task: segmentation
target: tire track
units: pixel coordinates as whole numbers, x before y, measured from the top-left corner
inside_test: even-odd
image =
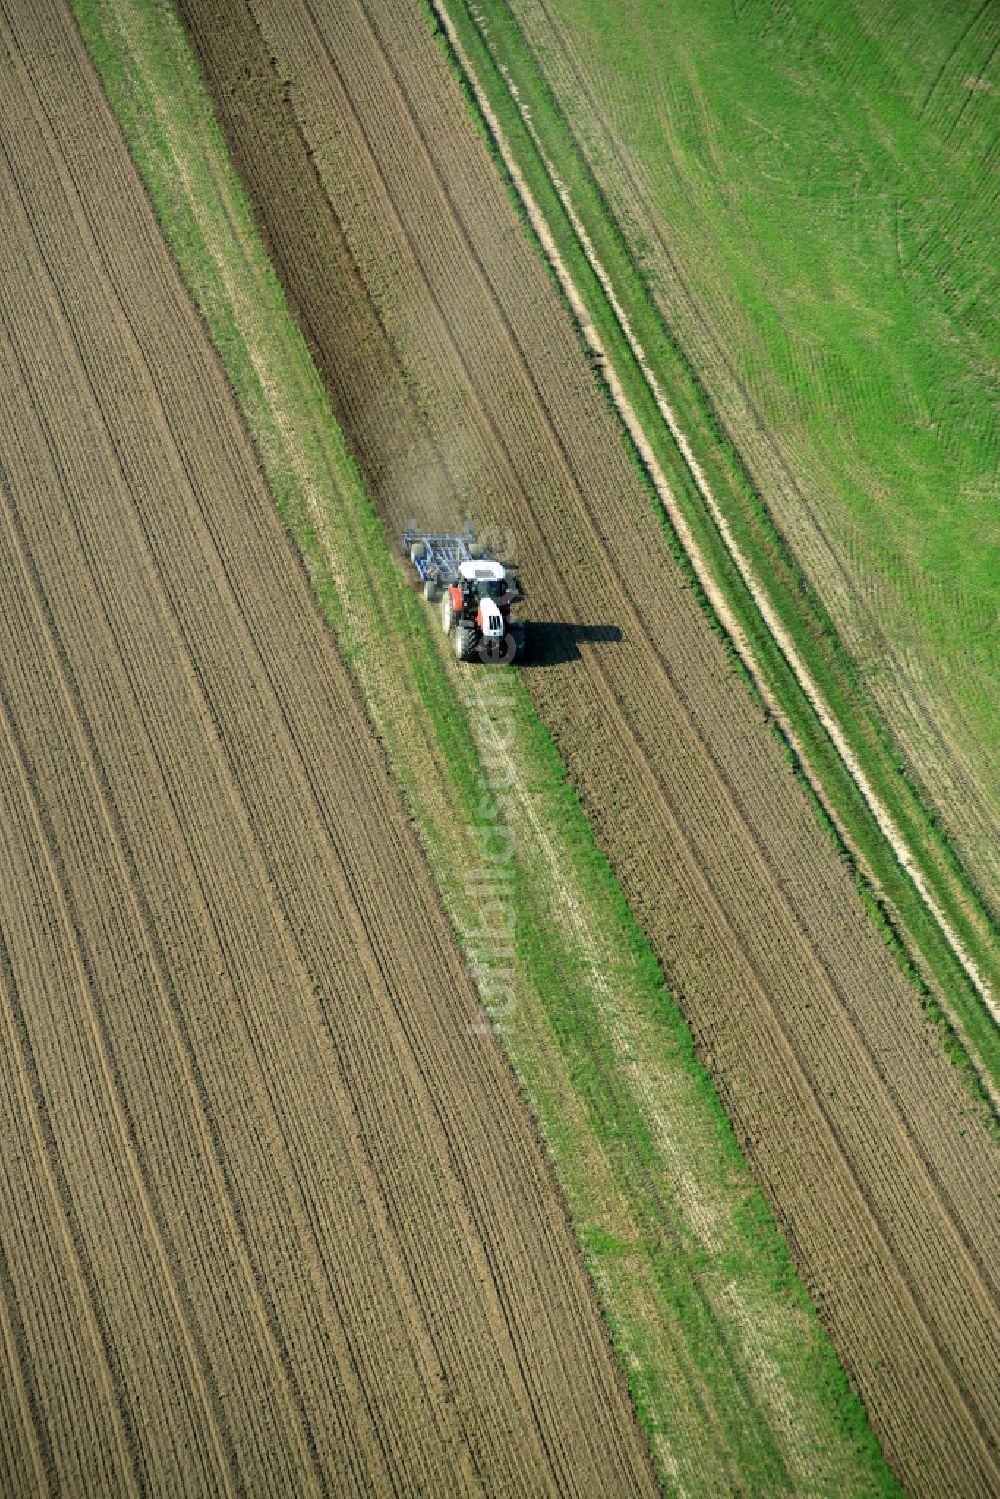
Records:
[[[959,33],[951,48],[947,52],[930,83],[918,110],[918,118],[922,118],[927,112],[933,97],[940,85],[953,60],[969,36],[978,26],[983,17],[990,12],[990,0],[984,0],[978,9],[973,12],[965,26]]]
[[[2,1387],[4,1403],[8,1408],[3,1421],[4,1438],[0,1445],[0,1463],[4,1464],[5,1493],[54,1493],[58,1472],[42,1413],[38,1390],[33,1375],[25,1326],[19,1310],[7,1255],[0,1239],[0,1333],[4,1354]],[[24,1437],[20,1441],[10,1433],[13,1422],[9,1407],[16,1404]]]
[[[128,1405],[120,1363],[102,1306],[93,1267],[85,1243],[58,1148],[26,1026],[6,938],[0,932],[0,976],[5,994],[4,1017],[9,1040],[4,1050],[4,1070],[15,1069],[30,1103],[31,1123],[36,1125],[43,1164],[42,1174],[54,1200],[56,1221],[62,1223],[72,1245],[72,1259],[79,1288],[76,1310],[83,1310],[99,1352],[98,1378],[104,1385],[114,1412],[115,1431],[104,1433],[120,1450],[120,1473],[112,1476],[103,1460],[97,1465],[109,1493],[143,1494],[148,1489],[133,1417]]]
[[[954,1207],[943,1194],[939,1175],[931,1166],[925,1152],[919,1151],[921,1163],[926,1169],[943,1206],[947,1201],[946,1213],[950,1218],[959,1237],[972,1257],[971,1263],[980,1278],[986,1273],[983,1255],[977,1255],[963,1232],[961,1219]],[[546,423],[554,432],[554,423],[551,410],[545,408],[544,399],[509,322],[504,318],[505,330],[520,359],[525,379],[533,389],[540,408],[544,413]],[[735,789],[731,784],[724,784],[713,746],[718,740],[704,736],[706,755],[726,800],[738,807]],[[486,268],[478,258],[471,242],[466,234],[466,244],[478,271],[483,288],[490,293],[496,303],[500,304],[500,297],[495,285],[491,285]],[[665,694],[685,710],[665,662],[657,661],[666,690]],[[447,179],[436,172],[441,198],[446,201],[457,223],[459,217],[449,191]],[[843,991],[838,992],[830,974],[816,969],[813,978],[832,984],[831,996],[845,1002]],[[581,503],[581,509],[586,513],[587,508],[581,473],[576,471],[574,477]],[[873,1065],[871,1055],[866,1050],[865,1059],[872,1067],[872,1074],[881,1084],[885,1081],[881,1072]],[[560,456],[568,469],[572,464],[572,453],[560,444]],[[805,929],[796,913],[789,908],[793,920],[804,937]],[[384,52],[387,68],[391,70],[399,83],[398,74],[392,64],[388,52]],[[779,886],[768,869],[772,893],[779,896]],[[415,132],[418,124],[409,102],[407,106]],[[751,843],[750,830],[745,817],[740,817]],[[415,256],[419,251],[411,238],[410,246]],[[627,609],[631,605],[631,600],[623,589]],[[988,1238],[984,1243],[984,1253],[992,1246]],[[851,1022],[853,1030],[860,1040],[857,1024]],[[444,308],[438,307],[442,318],[447,320]],[[987,1294],[986,1305],[995,1309]],[[780,889],[780,898],[785,898],[785,891]],[[845,1005],[845,1013],[849,1015],[849,1006]],[[894,1099],[891,1106],[894,1110],[897,1106]]]
[[[121,887],[139,910],[138,923],[150,945],[152,970],[149,978],[170,1001],[169,1015],[183,1041],[192,1092],[200,1110],[199,1131],[212,1142],[217,1191],[233,1212],[228,1228],[242,1245],[252,1283],[260,1292],[262,1283],[261,1271],[249,1269],[252,1258],[244,1215],[239,1211],[232,1185],[231,1169],[227,1166],[207,1094],[175,988],[168,977],[166,959],[150,923],[148,905],[143,896],[110,790],[110,786],[83,705],[83,700],[51,616],[46,610],[35,570],[26,560],[23,537],[18,540],[18,550],[31,582],[30,592],[39,603],[41,613],[37,621],[26,620],[20,639],[50,639],[53,653],[51,680],[64,682],[66,696],[65,713],[57,711],[48,714],[48,722],[68,728],[78,723],[86,745],[81,760],[92,765],[93,785],[81,798],[80,827],[92,806],[102,808],[108,829],[107,844],[118,852],[123,868]],[[275,1336],[275,1356],[287,1375],[287,1353],[282,1353],[283,1343],[271,1305],[266,1312],[261,1308],[261,1317]],[[93,949],[100,954],[107,946],[107,936],[100,932]],[[114,910],[115,895],[107,895],[100,903],[100,908]],[[7,648],[16,655],[16,641],[10,640]],[[85,888],[85,882],[77,873],[76,886]],[[154,1080],[148,1091],[155,1098],[157,1086]],[[19,597],[16,582],[8,596]],[[96,844],[98,863],[102,853],[100,841]],[[175,1201],[184,1201],[179,1193]]]
[[[89,1057],[86,1041],[77,1034],[74,1040],[89,1074],[96,1071],[103,1086],[94,1090],[102,1105],[80,1109],[76,1125],[90,1171],[80,1169],[76,1150],[52,1123],[47,1131],[51,1150],[67,1163],[60,1170],[66,1193],[64,1209],[80,1242],[81,1259],[106,1348],[117,1347],[112,1372],[134,1456],[135,1471],[143,1492],[153,1487],[153,1474],[169,1483],[181,1481],[182,1471],[203,1486],[211,1469],[200,1449],[206,1425],[221,1471],[225,1471],[224,1450],[203,1372],[184,1379],[180,1364],[198,1359],[197,1346],[181,1312],[179,1292],[140,1173],[128,1156],[133,1144],[106,1056]],[[66,984],[89,999],[92,991],[72,928],[71,912],[51,909],[41,887],[47,884],[59,904],[61,875],[51,862],[49,838],[25,764],[23,740],[0,693],[0,716],[13,764],[19,769],[24,813],[37,824],[33,844],[26,835],[23,847],[35,854],[35,872],[32,908],[46,915],[45,930],[57,933],[70,971]],[[127,1263],[117,1244],[106,1268],[101,1265],[101,1249],[76,1192],[71,1200],[70,1181],[99,1177],[102,1153],[107,1164],[103,1204],[110,1215],[120,1211],[128,1222],[126,1185],[118,1178],[132,1176],[134,1210],[128,1231],[138,1259],[162,1276],[164,1308],[141,1304],[143,1275]],[[42,1018],[26,1008],[41,1009],[25,984],[26,1003],[11,999],[27,1071],[37,1085],[40,1106],[50,1120],[57,1110],[59,1069]],[[164,1411],[157,1412],[160,1394],[146,1386],[145,1402],[139,1400],[139,1369],[161,1367],[164,1392],[190,1391],[201,1409],[184,1411],[184,1426],[199,1433],[199,1442],[188,1447],[191,1469],[181,1469],[176,1443],[157,1437],[171,1428],[163,1395]],[[118,1312],[110,1310],[126,1286],[134,1287],[126,1313],[139,1338],[115,1337],[111,1330]],[[106,1100],[119,1117],[109,1120],[93,1118]],[[31,856],[23,850],[15,862],[22,869],[31,867]],[[94,1009],[88,1004],[88,1023],[97,1031]],[[123,1174],[119,1161],[107,1159],[120,1153],[127,1157]],[[177,1323],[157,1328],[171,1313]],[[142,1407],[144,1418],[140,1426],[133,1413]],[[125,1344],[142,1339],[134,1353]]]
[[[203,1338],[193,1320],[191,1306],[162,1217],[154,1205],[148,1167],[144,1161],[134,1117],[125,1098],[101,1008],[105,1000],[92,965],[80,938],[81,925],[53,828],[27,758],[24,736],[0,687],[0,712],[13,764],[20,781],[23,807],[32,824],[29,835],[54,901],[52,925],[58,932],[60,944],[71,956],[75,992],[83,997],[104,1093],[113,1114],[113,1127],[105,1136],[118,1134],[117,1147],[126,1162],[125,1174],[131,1177],[132,1192],[153,1244],[154,1265],[165,1291],[166,1308],[180,1330],[179,1351],[192,1365],[194,1390],[202,1408],[196,1419],[191,1412],[187,1422],[200,1431],[207,1426],[219,1473],[232,1472],[232,1452],[218,1391],[207,1357]]]
[[[945,133],[944,140],[950,142],[975,95],[972,88],[967,89],[966,96]],[[986,76],[992,66],[1000,47],[1000,36],[982,66],[982,76]]]

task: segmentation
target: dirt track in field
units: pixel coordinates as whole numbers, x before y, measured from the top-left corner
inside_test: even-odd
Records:
[[[649,1464],[562,1209],[496,1039],[467,1031],[479,1013],[397,794],[262,482],[218,365],[176,276],[70,17],[54,0],[4,0],[0,12],[0,1076],[0,1492],[132,1493],[651,1492]]]
[[[411,515],[440,522],[497,516],[515,532],[542,661],[523,674],[583,793],[596,828],[659,952],[841,1354],[864,1396],[893,1465],[914,1492],[990,1493],[1000,1482],[994,1436],[998,1428],[996,1159],[986,1133],[784,762],[671,560],[555,295],[488,164],[460,97],[416,5],[253,1],[220,24],[199,0],[182,5],[276,258],[373,493],[391,528]]]

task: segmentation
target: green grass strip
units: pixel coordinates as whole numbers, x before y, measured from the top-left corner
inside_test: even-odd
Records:
[[[822,790],[825,807],[818,810],[836,843],[840,829],[850,846],[863,899],[941,1034],[943,1045],[976,1092],[983,1093],[967,1049],[947,1019],[938,997],[954,1012],[982,1070],[1000,1090],[1000,1035],[980,996],[881,831],[750,596],[665,423],[591,264],[587,258],[510,88],[512,83],[549,160],[566,189],[652,367],[740,545],[867,776],[917,857],[929,887],[994,992],[1000,992],[1000,971],[994,946],[984,937],[991,925],[965,872],[909,782],[903,762],[871,705],[823,606],[796,567],[689,363],[662,323],[634,257],[506,5],[490,6],[487,18],[478,8],[453,0],[445,6],[475,73],[606,349],[718,585],[742,625],[767,685],[799,736],[810,771]],[[650,500],[679,559],[687,561],[649,478],[643,473]],[[427,0],[424,7],[461,80],[462,71]],[[467,86],[467,99],[487,139],[490,133]],[[695,589],[707,612],[715,618],[702,590]]]
[[[501,1033],[563,1191],[665,1490],[709,1494],[732,1490],[839,1495],[895,1494],[899,1491],[795,1271],[768,1206],[754,1182],[656,960],[593,836],[551,740],[515,674],[460,671],[421,602],[403,581],[256,230],[182,30],[172,10],[134,0],[74,0],[78,21],[180,268],[224,364],[282,516],[299,548],[325,615],[400,780],[456,934],[473,962],[479,899],[468,887],[468,831],[481,824],[498,753],[495,715],[478,711],[477,696],[500,693],[514,790],[506,816],[514,857],[509,897],[515,935],[516,1005]]]

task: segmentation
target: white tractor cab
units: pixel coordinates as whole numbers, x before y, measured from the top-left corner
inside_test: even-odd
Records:
[[[511,601],[505,568],[496,560],[485,558],[468,558],[459,563],[457,580],[446,586],[442,600],[442,626],[446,633],[454,632],[456,654],[460,660],[469,660],[478,650],[487,660],[510,661],[523,651],[523,626],[512,622],[510,616]]]
[[[459,569],[461,591],[464,605],[463,613],[471,613],[473,604],[479,603],[475,613],[475,623],[486,640],[501,640],[506,633],[506,620],[500,604],[505,604],[509,616],[509,597],[504,566],[494,560],[470,560],[461,562]]]
[[[446,634],[453,635],[456,655],[465,662],[478,652],[483,660],[507,664],[524,654],[524,624],[511,618],[512,596],[521,597],[519,586],[500,562],[483,554],[471,536],[432,536],[417,532],[406,532],[402,543],[423,582],[425,597],[432,602],[440,596],[442,626]]]

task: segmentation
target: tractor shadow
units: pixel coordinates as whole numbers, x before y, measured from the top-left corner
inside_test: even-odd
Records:
[[[519,664],[522,670],[550,667],[581,659],[579,647],[582,642],[601,644],[619,642],[623,638],[621,629],[616,625],[571,623],[567,622],[530,620],[527,626],[527,649],[525,657]]]

